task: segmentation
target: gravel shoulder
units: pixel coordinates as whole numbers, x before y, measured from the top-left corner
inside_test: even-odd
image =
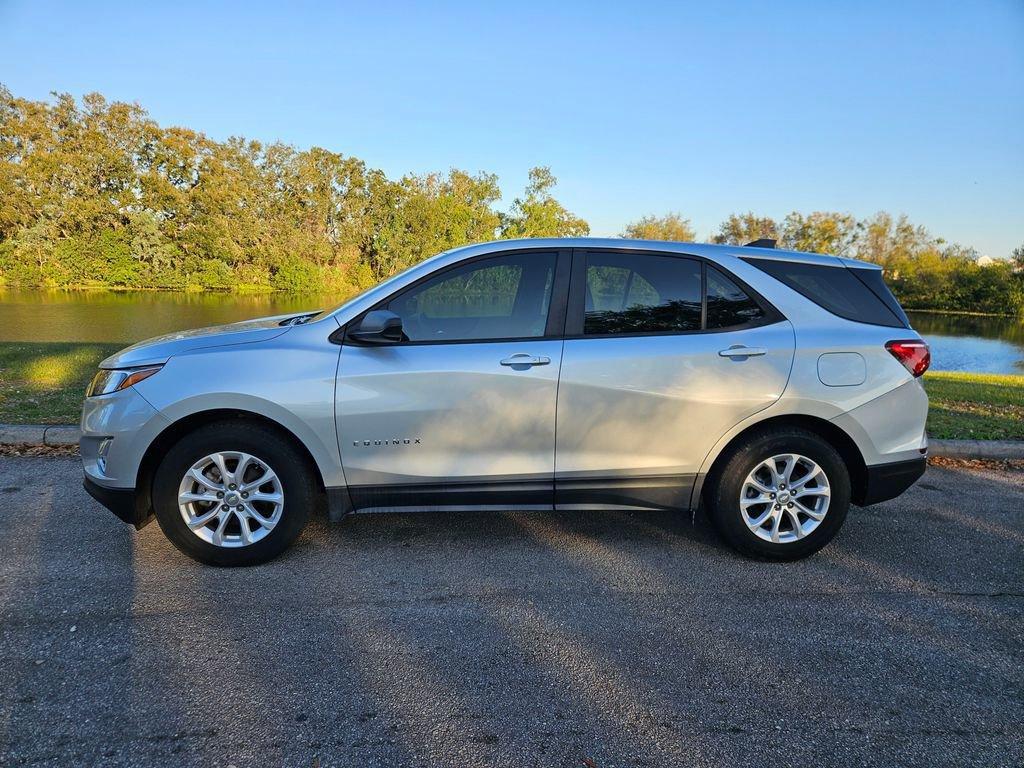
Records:
[[[701,516],[623,513],[382,515],[353,517],[337,526],[312,523],[294,550],[272,563],[245,571],[204,568],[178,555],[153,524],[137,534],[85,495],[74,458],[0,458],[0,764],[385,766],[952,765],[1019,766],[1024,758],[1024,471],[965,466],[935,467],[901,500],[853,511],[838,539],[817,557],[793,565],[745,561],[719,545]]]

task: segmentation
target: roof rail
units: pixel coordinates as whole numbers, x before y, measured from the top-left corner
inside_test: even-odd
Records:
[[[760,238],[746,244],[745,247],[757,247],[775,249],[777,241],[775,239],[765,238]]]

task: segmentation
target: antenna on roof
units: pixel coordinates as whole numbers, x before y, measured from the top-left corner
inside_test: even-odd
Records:
[[[776,245],[776,240],[768,238],[760,238],[746,244],[746,247],[754,247],[774,249]]]

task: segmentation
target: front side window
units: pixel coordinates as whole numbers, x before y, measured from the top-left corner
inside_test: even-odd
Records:
[[[492,257],[449,270],[410,289],[391,300],[385,307],[400,316],[403,322],[403,331],[410,341],[469,341],[514,338],[544,337],[553,283],[555,260],[555,253],[527,253]]]
[[[627,253],[587,253],[586,258],[586,285],[584,335],[694,331],[701,329],[702,291],[701,263],[693,259],[658,255]]]

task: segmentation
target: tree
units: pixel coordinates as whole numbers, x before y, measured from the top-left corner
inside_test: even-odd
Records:
[[[0,84],[0,283],[56,287],[109,286],[236,290],[330,290],[346,296],[440,251],[496,237],[556,237],[588,234],[589,226],[554,198],[555,178],[548,167],[531,168],[526,189],[504,213],[496,208],[501,195],[496,175],[457,170],[391,179],[357,159],[316,146],[303,150],[281,143],[264,144],[238,137],[219,142],[188,128],[159,126],[141,107],[90,94],[78,101],[64,93],[42,102],[18,98]],[[847,213],[794,211],[781,223],[749,213],[732,215],[718,226],[713,242],[740,244],[764,237],[778,239],[783,247],[857,257],[881,265],[896,296],[908,308],[1024,313],[1024,245],[1014,250],[1011,260],[979,268],[975,249],[944,241],[903,217],[880,212],[862,222]],[[690,222],[679,213],[645,217],[626,226],[623,237],[680,241],[697,239]]]
[[[472,175],[454,168],[446,178],[436,174],[421,176],[407,176],[399,182],[391,182],[378,172],[372,175],[370,194],[370,224],[364,248],[365,255],[375,279],[383,279],[436,253],[473,242],[492,240],[501,218],[491,207],[500,195],[496,176],[489,174]]]
[[[743,245],[764,238],[775,240],[779,240],[779,226],[771,217],[759,217],[750,212],[741,215],[731,214],[728,219],[720,225],[718,233],[712,237],[712,242],[722,244]]]
[[[589,234],[589,226],[587,222],[571,213],[552,196],[551,191],[557,184],[557,180],[548,167],[536,167],[529,170],[529,178],[524,197],[515,199],[509,212],[501,217],[500,236],[504,238],[559,237],[581,236]]]
[[[832,212],[814,212],[805,216],[797,211],[787,216],[783,224],[781,235],[781,243],[786,248],[808,252],[847,256],[855,244],[859,230],[858,222],[852,215]]]
[[[548,168],[533,168],[525,195],[516,199],[507,215],[495,209],[501,195],[496,175],[456,170],[393,180],[359,160],[317,146],[304,150],[280,143],[264,144],[237,136],[218,142],[188,128],[159,126],[137,105],[108,101],[96,93],[77,101],[68,94],[55,94],[50,102],[19,99],[0,84],[0,281],[30,285],[136,285],[148,287],[319,290],[354,291],[442,250],[501,235],[508,237],[577,235],[589,231],[586,222],[569,212],[552,194],[556,181]]]
[[[941,254],[942,248],[941,241],[931,236],[924,227],[912,225],[904,214],[896,218],[885,212],[880,212],[860,224],[853,254],[858,258],[875,263],[892,272],[898,272],[908,259],[918,258],[925,254]]]
[[[691,225],[690,220],[683,217],[678,213],[671,212],[661,216],[646,216],[627,225],[621,237],[633,239],[684,242],[692,242],[696,240],[696,234]]]

